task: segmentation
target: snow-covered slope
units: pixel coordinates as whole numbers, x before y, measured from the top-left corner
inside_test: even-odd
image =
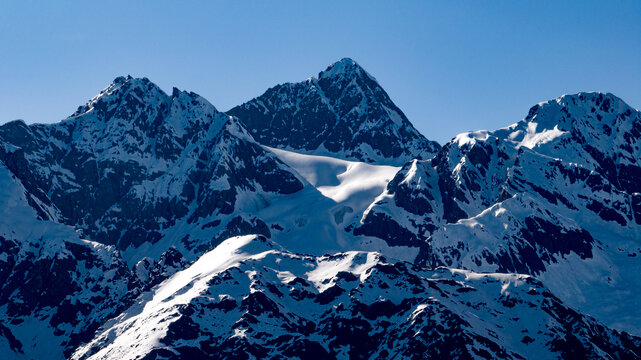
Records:
[[[613,326],[640,334],[641,298],[635,295],[641,285],[640,278],[641,233],[638,192],[641,178],[633,175],[640,171],[638,150],[641,145],[641,114],[612,95],[595,93],[562,96],[563,97],[535,106],[524,120],[507,128],[492,132],[482,131],[460,134],[431,161],[415,161],[406,165],[356,225],[355,232],[383,238],[390,244],[421,248],[416,261],[421,264],[454,266],[477,271],[515,272],[536,275],[566,302]],[[599,294],[608,293],[605,299]]]
[[[102,327],[96,339],[77,350],[72,359],[197,358],[215,357],[221,359],[254,358],[312,358],[335,359],[360,358],[446,358],[457,354],[460,358],[553,359],[561,357],[634,358],[641,348],[640,339],[614,331],[566,307],[539,282],[529,276],[504,274],[483,274],[444,268],[429,270],[414,268],[408,263],[391,263],[377,253],[349,252],[317,257],[295,254],[262,237],[247,236],[227,240],[186,269],[176,274],[144,295],[139,302]]]
[[[326,155],[371,163],[400,165],[413,158],[430,159],[440,147],[438,143],[428,140],[415,129],[402,112],[391,100],[375,79],[351,59],[345,58],[329,66],[317,76],[299,83],[287,83],[270,88],[262,95],[230,110],[229,114],[237,116],[258,142],[268,146],[310,154]]]
[[[268,148],[273,152],[285,163],[294,169],[325,196],[332,199],[339,204],[347,200],[354,201],[354,205],[360,208],[365,202],[378,195],[397,172],[399,167],[380,165],[374,165],[361,162],[349,161],[332,157],[308,155],[272,148]]]
[[[309,182],[303,191],[283,197],[255,214],[272,227],[272,239],[286,247],[292,251],[317,255],[354,249],[379,252],[390,258],[407,261],[415,259],[418,254],[418,249],[401,248],[392,246],[379,238],[356,233],[350,231],[353,224],[363,217],[373,199],[384,190],[389,182],[400,168],[386,165],[377,165],[339,159],[333,157],[302,154],[274,148],[269,148],[284,162]]]

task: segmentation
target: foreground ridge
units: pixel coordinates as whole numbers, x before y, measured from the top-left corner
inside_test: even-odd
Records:
[[[446,268],[422,269],[403,262],[389,262],[378,253],[350,252],[318,257],[293,254],[262,237],[247,236],[227,240],[188,268],[175,274],[145,296],[149,301],[134,305],[118,319],[105,325],[95,340],[77,350],[72,359],[119,359],[123,357],[179,359],[216,357],[222,359],[253,358],[404,358],[447,357],[454,352],[465,358],[549,358],[574,356],[585,357],[633,358],[641,349],[641,340],[608,329],[566,307],[539,282],[529,276],[504,274],[482,274]]]

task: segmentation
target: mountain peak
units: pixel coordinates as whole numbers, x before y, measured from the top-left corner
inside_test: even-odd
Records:
[[[120,76],[114,79],[112,83],[91,99],[84,105],[79,107],[69,118],[73,118],[84,114],[96,108],[110,108],[125,100],[133,100],[137,103],[144,104],[151,104],[160,102],[167,97],[162,89],[145,77],[141,78],[135,78],[128,75],[126,76]]]
[[[641,112],[629,106],[621,99],[611,93],[593,92],[583,92],[575,94],[562,96],[533,106],[523,120],[506,128],[490,133],[500,139],[506,140],[519,148],[523,147],[535,150],[539,154],[581,165],[602,174],[615,186],[630,193],[635,193],[641,191],[641,185],[638,180],[641,170],[641,116]]]
[[[127,75],[125,76],[119,76],[114,79],[112,83],[115,84],[122,84],[128,81],[133,79],[131,75]]]
[[[320,72],[318,76],[319,79],[325,79],[347,77],[349,78],[352,77],[365,75],[376,82],[375,78],[368,73],[354,60],[346,57],[328,66],[324,71]]]
[[[112,82],[105,90],[109,89],[114,90],[122,87],[125,89],[129,89],[133,88],[138,87],[142,89],[154,90],[162,92],[162,90],[154,83],[150,81],[147,77],[135,78],[130,75],[124,76],[119,76],[115,78]]]
[[[540,108],[551,107],[558,108],[559,106],[563,108],[573,108],[575,109],[581,107],[588,108],[589,111],[593,113],[597,111],[606,112],[623,112],[629,107],[623,100],[611,93],[595,92],[580,92],[575,94],[565,94],[554,99],[539,103],[531,108],[526,121],[535,112]]]
[[[343,58],[319,73],[318,79],[312,78],[302,82],[273,87],[260,96],[227,112],[238,118],[258,142],[271,147],[300,151],[311,154],[333,156],[372,163],[401,165],[413,158],[431,158],[440,148],[439,144],[428,140],[416,130],[375,79],[351,58]]]
[[[621,99],[611,93],[595,92],[581,92],[574,94],[567,94],[548,101],[539,103],[531,108],[527,115],[516,127],[527,127],[538,132],[557,128],[560,130],[586,134],[591,133],[596,137],[615,135],[620,132],[624,133],[628,131],[634,122],[638,121],[638,111],[632,108]]]

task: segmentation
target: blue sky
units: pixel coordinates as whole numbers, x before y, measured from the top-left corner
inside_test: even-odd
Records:
[[[613,92],[634,107],[641,108],[641,1],[605,1],[263,1],[177,1],[39,2],[31,1],[1,2],[0,12],[0,123],[20,118],[30,122],[53,122],[65,118],[119,75],[146,76],[168,92],[174,86],[199,93],[223,111],[261,94],[268,88],[278,83],[307,79],[342,57],[352,57],[377,79],[413,123],[425,136],[443,143],[462,131],[499,128],[520,120],[533,104],[565,94],[583,91]]]

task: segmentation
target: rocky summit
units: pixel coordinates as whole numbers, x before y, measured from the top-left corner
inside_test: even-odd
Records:
[[[265,145],[308,154],[326,155],[371,163],[385,163],[399,165],[414,158],[429,159],[440,149],[440,144],[428,140],[416,130],[403,113],[392,101],[377,81],[352,59],[344,58],[328,67],[325,71],[303,82],[282,84],[269,89],[262,95],[232,109],[228,113],[238,118],[258,142]]]
[[[53,124],[30,124],[15,120],[0,126],[0,336],[0,354],[6,359],[450,359],[541,359],[574,358],[640,359],[641,349],[641,113],[614,95],[595,92],[567,95],[533,106],[523,119],[503,129],[462,133],[442,147],[419,133],[374,78],[352,59],[344,58],[305,82],[277,85],[256,98],[223,113],[198,94],[174,89],[170,95],[146,78],[119,77],[69,117]]]

